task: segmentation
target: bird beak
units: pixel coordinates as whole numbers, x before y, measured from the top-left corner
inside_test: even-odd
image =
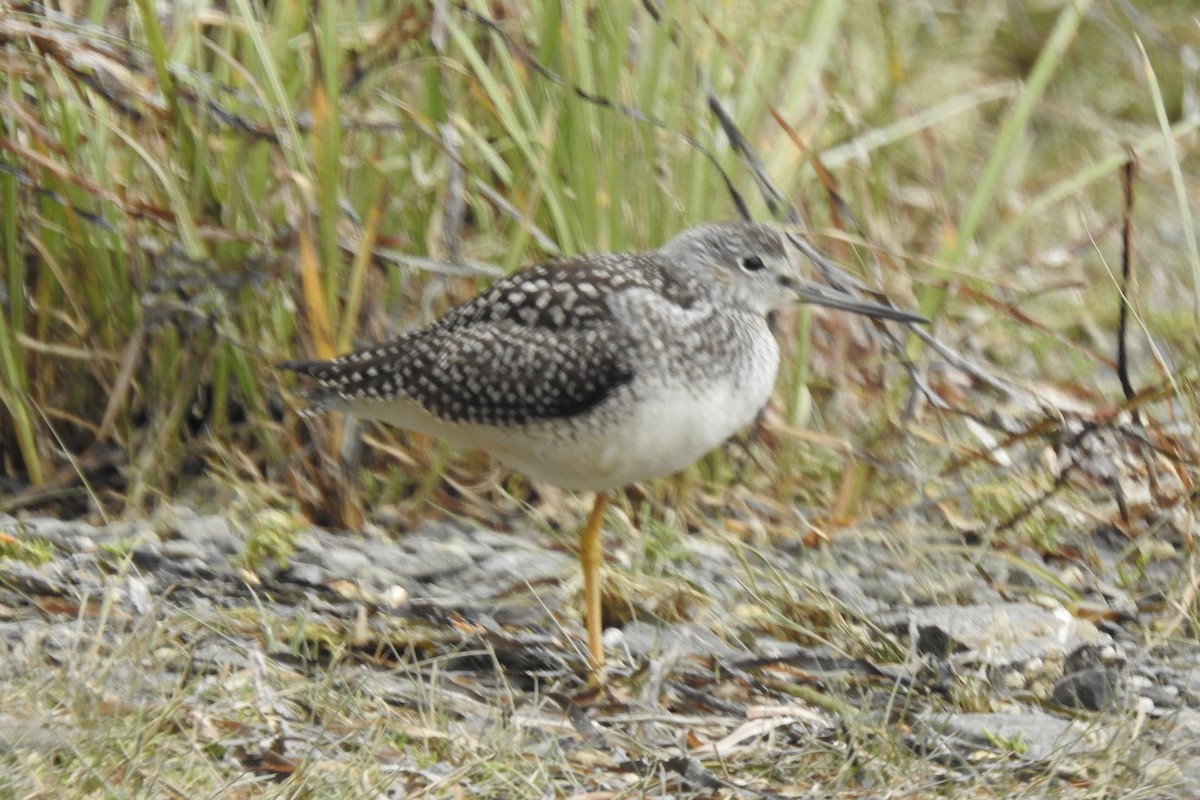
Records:
[[[928,324],[930,320],[923,316],[903,311],[888,305],[861,300],[851,294],[803,279],[798,278],[793,281],[791,286],[802,302],[850,312],[870,317],[912,323]],[[856,288],[867,288],[850,277],[802,237],[789,232],[784,232],[785,250],[793,250],[817,264],[825,273],[843,276]]]
[[[792,288],[803,302],[858,314],[875,318],[914,323],[929,323],[929,319],[920,315],[911,313],[882,304],[861,300],[849,294],[807,281],[797,281]]]

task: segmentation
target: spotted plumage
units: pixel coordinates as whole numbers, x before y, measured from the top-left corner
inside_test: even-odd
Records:
[[[778,349],[765,320],[769,312],[797,302],[814,302],[868,314],[903,319],[913,317],[814,286],[801,278],[795,253],[776,228],[748,223],[723,223],[690,229],[657,250],[638,253],[591,255],[537,265],[511,275],[428,326],[387,343],[327,361],[289,362],[282,367],[314,377],[320,387],[308,393],[316,410],[339,410],[440,436],[460,446],[487,450],[528,474],[568,488],[604,490],[679,470],[749,422],[770,397],[779,361]]]
[[[323,389],[310,393],[317,407],[348,399],[387,399],[407,395],[438,417],[447,421],[520,426],[531,421],[568,418],[586,412],[634,377],[633,343],[608,304],[611,297],[634,287],[657,293],[686,308],[696,301],[696,292],[639,255],[615,255],[550,262],[509,276],[423,330],[408,333],[387,344],[355,352],[328,362],[290,362],[284,367],[315,377]]]

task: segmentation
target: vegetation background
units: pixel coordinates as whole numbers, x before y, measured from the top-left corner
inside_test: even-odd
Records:
[[[409,522],[439,512],[510,525],[532,512],[549,527],[569,530],[579,506],[488,463],[391,430],[371,429],[361,471],[338,469],[344,438],[339,420],[301,420],[293,385],[271,365],[288,357],[326,357],[429,321],[503,272],[559,254],[654,247],[687,225],[738,216],[737,196],[756,220],[784,219],[792,209],[819,247],[902,306],[921,309],[940,343],[1055,412],[1105,424],[1128,410],[1196,426],[1200,264],[1195,231],[1200,90],[1200,21],[1190,3],[1059,0],[564,3],[527,1],[94,2],[0,2],[0,509],[103,519],[139,515],[170,503],[216,504],[252,520],[268,508],[335,527],[356,525],[384,505]],[[969,485],[940,523],[975,530],[1011,521],[1011,537],[1054,549],[1060,531],[1094,508],[1086,491],[1054,509],[1037,500],[1060,487],[1051,471],[1015,475],[981,454],[996,443],[975,424],[1031,410],[915,338],[892,344],[844,321],[800,315],[779,321],[789,360],[764,432],[673,479],[625,499],[623,508],[680,530],[701,530],[739,492],[780,508],[798,503],[835,522],[934,508],[925,501]],[[1122,293],[1127,296],[1130,385],[1142,394],[1125,395],[1115,366]],[[948,403],[945,411],[914,399],[906,363]],[[1047,432],[1031,423],[1010,441],[1039,454]],[[850,441],[816,439],[801,428],[828,429]],[[1128,253],[1134,279],[1120,277]]]
[[[506,270],[559,254],[656,246],[687,225],[737,215],[723,172],[758,220],[773,216],[753,179],[766,175],[809,226],[825,249],[871,281],[936,318],[935,331],[1027,381],[1045,380],[1091,401],[1117,398],[1112,370],[1123,205],[1119,168],[1132,151],[1139,157],[1135,214],[1138,339],[1158,338],[1168,365],[1137,360],[1152,381],[1193,350],[1199,277],[1192,218],[1197,23],[1185,3],[1060,3],[861,3],[830,0],[803,4],[370,3],[67,4],[59,15],[34,4],[6,4],[2,31],[7,82],[0,190],[5,313],[0,325],[3,478],[12,492],[41,489],[73,509],[118,513],[150,507],[199,472],[252,483],[277,482],[297,450],[295,401],[270,365],[289,355],[327,356],[425,321],[482,285],[480,261]],[[806,333],[801,329],[781,395],[788,423],[809,423]],[[750,170],[712,111],[719,104],[761,165]],[[314,490],[297,498],[312,511],[323,504]],[[318,465],[303,471],[313,486],[325,483]]]

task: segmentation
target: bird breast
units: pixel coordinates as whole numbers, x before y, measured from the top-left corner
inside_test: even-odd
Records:
[[[498,458],[530,476],[573,490],[603,491],[679,472],[750,423],[770,399],[778,369],[779,349],[763,318],[740,314],[720,326],[725,335],[717,338],[698,336],[684,343],[677,339],[665,348],[655,341],[642,341],[636,378],[567,428],[557,425],[535,428],[509,442],[495,441],[490,449]]]

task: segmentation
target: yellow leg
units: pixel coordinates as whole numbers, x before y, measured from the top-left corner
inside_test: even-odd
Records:
[[[593,508],[588,517],[582,537],[580,553],[583,576],[585,615],[592,669],[597,672],[602,668],[604,660],[602,633],[602,619],[600,573],[603,563],[602,534],[602,525],[608,498],[606,493],[597,493]]]

